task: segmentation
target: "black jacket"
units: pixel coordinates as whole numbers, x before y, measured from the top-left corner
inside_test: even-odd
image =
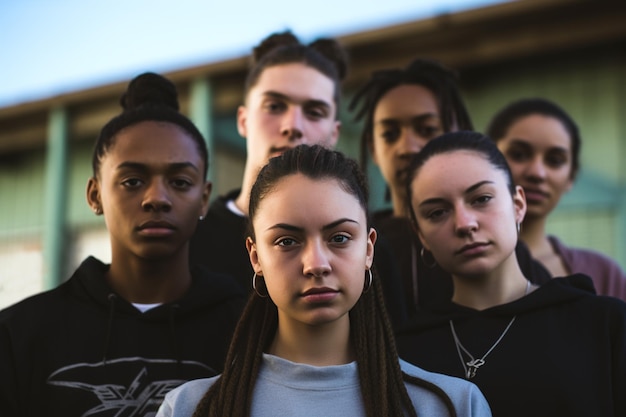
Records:
[[[239,283],[241,288],[248,292],[252,291],[252,279],[254,272],[245,245],[245,241],[248,221],[246,217],[238,215],[229,210],[227,206],[228,201],[236,198],[241,190],[234,190],[225,195],[218,197],[211,205],[205,218],[199,222],[197,229],[190,241],[190,263],[201,265],[210,271],[226,274],[233,277]]]
[[[230,340],[245,300],[240,290],[230,277],[209,274],[200,268],[192,269],[192,286],[181,299],[173,303],[168,303],[142,313],[112,290],[103,279],[108,266],[91,257],[84,261],[69,280],[57,288],[31,297],[0,312],[0,408],[2,416],[144,416],[153,415],[167,392],[187,380],[215,375],[221,371]]]
[[[485,358],[472,381],[479,387],[489,402],[494,417],[508,417],[545,416],[609,417],[626,416],[626,303],[615,298],[595,295],[591,279],[579,274],[564,278],[555,278],[528,295],[509,303],[479,311],[449,302],[435,307],[431,311],[421,310],[407,326],[397,334],[397,344],[400,357],[429,371],[465,378],[465,371],[459,355],[463,356],[465,362],[471,359],[461,348],[457,349],[450,325],[452,319],[459,342],[476,359],[483,357],[501,336],[514,316],[515,320],[502,339]]]

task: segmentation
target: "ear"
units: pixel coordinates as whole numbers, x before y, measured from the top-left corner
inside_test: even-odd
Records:
[[[258,258],[258,254],[255,242],[253,241],[251,237],[247,237],[245,242],[247,251],[248,251],[250,261],[254,271],[257,275],[261,276],[263,275],[261,266]]]
[[[374,256],[374,251],[375,243],[377,239],[377,232],[374,228],[370,228],[367,239],[366,260],[366,266],[369,270],[373,262]]]
[[[237,113],[237,128],[238,132],[241,137],[247,138],[247,109],[244,105],[240,105],[238,108]]]
[[[335,148],[339,138],[340,133],[341,123],[339,120],[335,120],[333,128],[331,132],[331,136],[327,146],[330,148]]]
[[[516,223],[522,223],[526,212],[527,207],[524,190],[520,185],[515,187],[516,192],[513,196],[513,201],[515,213],[515,217]]]
[[[95,177],[91,177],[88,181],[86,189],[86,197],[88,204],[92,210],[96,215],[103,214],[103,211],[101,197],[100,185],[98,181]]]
[[[212,183],[209,181],[205,181],[204,186],[203,184],[202,196],[201,209],[200,216],[205,216],[208,210],[210,198],[212,187]]]

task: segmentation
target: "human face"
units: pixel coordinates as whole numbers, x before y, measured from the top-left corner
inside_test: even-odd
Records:
[[[193,139],[178,126],[166,122],[145,121],[120,130],[102,161],[98,178],[89,180],[86,196],[91,207],[101,209],[110,235],[113,259],[135,257],[147,259],[162,259],[187,248],[188,242],[196,227],[199,216],[207,211],[211,183],[206,182],[203,176],[204,163]]]
[[[511,258],[515,262],[514,251],[517,241],[516,224],[522,221],[525,209],[522,187],[517,187],[513,197],[508,188],[505,172],[493,166],[482,154],[468,151],[455,151],[432,156],[421,168],[411,184],[412,199],[411,204],[417,220],[419,237],[426,249],[430,250],[441,267],[456,277],[479,276],[487,276],[509,264]]]
[[[367,270],[371,267],[376,233],[373,228],[368,230],[365,212],[356,197],[349,193],[334,179],[313,180],[299,173],[282,178],[270,193],[262,200],[252,221],[257,241],[246,240],[252,264],[257,275],[263,276],[270,297],[277,307],[280,325],[320,325],[349,321],[348,314],[362,294]]]
[[[397,198],[399,204],[405,201],[406,171],[410,158],[419,152],[424,145],[431,139],[444,133],[437,101],[433,93],[428,89],[420,85],[412,84],[405,84],[394,88],[387,92],[379,101],[374,111],[372,153],[373,160],[380,169],[383,176],[391,191],[393,197]]]
[[[339,132],[339,123],[336,119],[336,105],[334,101],[335,85],[331,79],[317,70],[301,63],[292,63],[268,67],[261,74],[256,83],[248,92],[245,105],[238,108],[238,132],[247,139],[247,155],[248,163],[260,168],[265,165],[270,158],[300,144],[319,144],[329,147],[334,147],[337,141]]]
[[[533,114],[520,119],[511,125],[505,137],[498,141],[498,146],[508,161],[516,184],[521,185],[524,189],[528,206],[528,218],[544,218],[555,208],[563,194],[571,189],[573,183],[571,139],[566,129],[560,121],[552,117],[537,114]]]

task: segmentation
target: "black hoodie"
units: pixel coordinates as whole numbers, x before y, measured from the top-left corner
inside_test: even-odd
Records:
[[[244,295],[232,278],[224,275],[210,274],[200,268],[192,268],[192,283],[185,295],[176,302],[164,304],[143,313],[114,292],[105,282],[104,275],[109,266],[90,256],[80,266],[69,280],[55,289],[31,297],[0,312],[0,415],[6,416],[153,416],[167,391],[188,380],[211,376],[221,372],[231,336],[245,302]]]
[[[482,357],[496,342],[512,319],[517,317],[506,334],[487,356],[472,381],[478,385],[490,404],[494,417],[539,416],[581,416],[589,417],[612,416],[626,416],[626,303],[616,298],[595,295],[591,278],[579,274],[568,277],[553,279],[530,294],[513,302],[479,311],[449,302],[428,311],[420,311],[412,322],[399,332],[397,340],[400,357],[427,370],[459,377],[466,377],[459,355],[463,355],[465,362],[469,361],[469,356],[456,346],[450,324],[451,319],[460,343],[477,359]]]

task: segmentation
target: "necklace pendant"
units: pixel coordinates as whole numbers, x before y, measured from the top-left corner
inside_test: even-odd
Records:
[[[486,362],[482,359],[473,359],[465,364],[469,367],[468,368],[466,374],[467,379],[471,379],[475,376],[478,369],[480,367]]]

